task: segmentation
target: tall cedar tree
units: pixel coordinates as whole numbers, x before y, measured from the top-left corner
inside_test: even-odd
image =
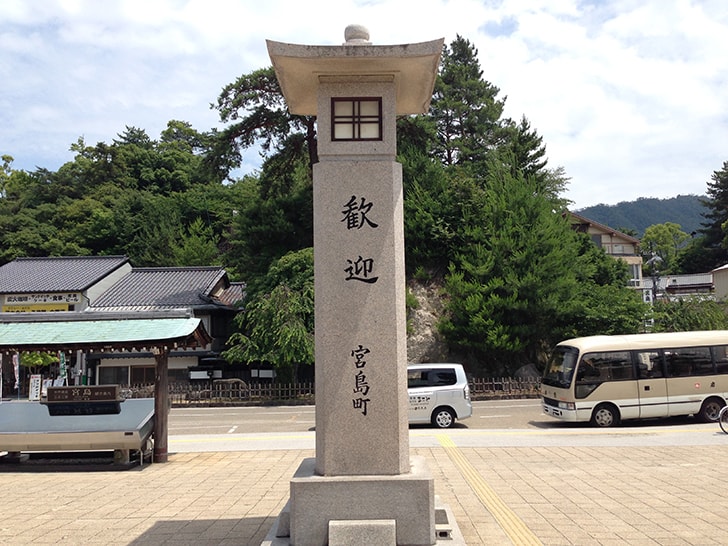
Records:
[[[458,229],[458,251],[450,265],[445,285],[448,296],[447,313],[440,326],[442,332],[454,347],[466,353],[472,362],[477,362],[491,373],[510,373],[522,365],[537,361],[543,348],[556,342],[563,330],[561,320],[576,289],[576,278],[572,264],[577,254],[575,235],[561,215],[554,213],[552,203],[536,192],[534,180],[513,176],[506,166],[495,158],[489,162],[486,181],[462,179],[458,182],[461,217]]]

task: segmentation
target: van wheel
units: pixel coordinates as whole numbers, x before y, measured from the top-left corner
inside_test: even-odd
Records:
[[[600,404],[595,409],[592,415],[591,421],[592,425],[599,427],[610,427],[618,425],[620,421],[620,417],[618,409],[611,404]]]
[[[451,408],[445,407],[439,407],[432,413],[431,421],[434,426],[438,428],[449,428],[453,426],[455,422],[456,418],[454,412]]]
[[[717,422],[719,414],[724,404],[720,399],[714,398],[710,398],[704,401],[698,414],[699,419],[704,422]]]

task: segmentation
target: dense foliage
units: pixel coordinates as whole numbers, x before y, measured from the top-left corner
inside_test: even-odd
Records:
[[[33,172],[6,170],[0,207],[0,261],[4,263],[20,256],[107,255],[126,254],[135,266],[156,266],[219,264],[223,263],[222,248],[239,192],[236,186],[226,186],[212,182],[203,162],[204,154],[209,151],[210,135],[200,134],[184,122],[170,121],[158,140],[151,140],[142,129],[129,127],[111,144],[100,143],[89,147],[81,138],[70,147],[76,154],[73,161],[62,165],[56,173],[40,168]]]
[[[718,302],[697,297],[685,297],[671,302],[659,301],[653,306],[652,317],[654,321],[653,332],[671,332],[680,331],[728,329],[728,310],[725,302]]]
[[[314,361],[314,344],[313,333],[314,325],[313,248],[308,248],[289,253],[274,262],[259,283],[256,292],[249,292],[245,312],[237,316],[239,331],[231,336],[229,343],[230,348],[224,353],[225,358],[234,362],[263,362],[275,366],[280,380],[295,382],[299,365],[311,365]]]
[[[12,170],[12,157],[4,154],[0,168],[0,264],[21,256],[100,255],[125,254],[135,266],[224,265],[233,279],[247,282],[245,307],[224,356],[230,360],[273,364],[282,378],[295,379],[299,366],[313,364],[312,166],[318,161],[315,118],[290,115],[271,67],[245,74],[223,89],[214,106],[226,128],[199,133],[184,121],[171,121],[156,141],[139,128],[128,127],[112,142],[90,146],[81,139],[71,146],[75,158],[54,172],[40,168],[33,172]],[[525,363],[538,363],[554,342],[575,335],[639,332],[649,312],[636,291],[627,287],[627,267],[572,230],[564,216],[568,203],[562,197],[568,179],[562,167],[549,167],[545,143],[524,115],[518,122],[503,116],[505,100],[497,87],[483,79],[475,47],[459,35],[444,51],[429,114],[398,119],[398,159],[403,167],[407,275],[441,285],[446,303],[438,328],[454,353],[478,374],[509,373]],[[728,205],[728,165],[724,165],[709,188],[709,220],[699,246],[687,245],[679,226],[654,227],[649,235],[652,248],[671,269],[680,270],[686,257],[706,247],[723,254]],[[702,320],[698,302],[654,311],[655,329],[721,325],[722,309],[708,309],[709,319]],[[244,150],[257,146],[264,154],[261,170],[238,179],[232,175],[240,165]]]

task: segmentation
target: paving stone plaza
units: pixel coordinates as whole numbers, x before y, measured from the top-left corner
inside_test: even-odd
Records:
[[[434,477],[437,494],[451,507],[466,544],[623,545],[728,545],[728,464],[728,437],[718,432],[699,430],[690,436],[708,436],[718,442],[711,445],[661,445],[662,433],[640,430],[641,445],[602,446],[589,442],[536,446],[458,447],[462,442],[456,432],[433,433],[434,447],[412,447],[413,454],[425,457]],[[279,438],[280,447],[265,450],[189,452],[173,438],[168,463],[147,465],[123,471],[15,470],[4,464],[0,469],[4,512],[0,526],[0,544],[260,545],[288,498],[290,477],[303,459],[314,455],[312,449],[285,449],[286,439]],[[496,443],[495,433],[483,432],[483,442]],[[498,437],[513,438],[517,432],[498,431]]]

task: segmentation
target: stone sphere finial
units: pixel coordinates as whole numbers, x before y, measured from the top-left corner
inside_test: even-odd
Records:
[[[351,24],[346,27],[345,32],[345,45],[370,44],[369,39],[370,35],[368,30],[364,25]]]

